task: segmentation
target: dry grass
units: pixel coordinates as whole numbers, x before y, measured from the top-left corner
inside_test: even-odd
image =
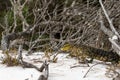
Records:
[[[8,66],[15,66],[19,65],[19,61],[15,58],[17,57],[14,57],[10,56],[8,51],[5,52],[5,56],[2,60],[2,63],[7,65]]]

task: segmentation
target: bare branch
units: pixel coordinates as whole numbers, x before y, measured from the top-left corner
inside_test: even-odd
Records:
[[[5,25],[4,27],[0,22],[0,26],[4,29],[5,29]]]
[[[119,34],[114,27],[111,20],[108,15],[106,9],[105,11],[105,7],[103,5],[102,0],[99,0],[100,4],[105,15],[109,23],[111,29],[120,39],[120,35]]]
[[[109,41],[112,43],[113,47],[113,48],[118,54],[120,57],[120,45],[118,45],[115,41],[110,38],[109,37]]]
[[[101,28],[100,29],[111,38],[114,36],[114,33],[105,27],[104,23],[103,22],[103,18],[101,14],[101,10],[99,13],[99,21],[101,25]]]
[[[100,4],[105,15],[110,25],[110,27],[112,31],[111,31],[105,27],[104,23],[103,22],[101,12],[100,13],[100,17],[101,29],[103,32],[109,36],[109,41],[111,42],[112,46],[112,48],[116,51],[119,56],[120,54],[120,45],[118,41],[118,37],[120,40],[120,35],[119,34],[115,29],[112,22],[107,13],[104,6],[103,7],[102,0],[99,0]],[[115,39],[114,40],[114,38],[115,38]]]

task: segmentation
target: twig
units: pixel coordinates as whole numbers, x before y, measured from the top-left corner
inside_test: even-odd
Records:
[[[101,63],[97,63],[91,66],[83,77],[84,79],[86,77],[88,73],[91,69],[93,67],[96,65],[100,64]]]
[[[69,68],[81,67],[90,67],[88,65],[84,66],[82,66],[79,64],[77,65],[72,66]]]

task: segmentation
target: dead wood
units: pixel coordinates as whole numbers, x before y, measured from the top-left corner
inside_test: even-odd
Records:
[[[23,60],[22,53],[22,47],[23,49],[22,45],[19,46],[18,55],[18,60],[21,65],[25,68],[35,68],[37,71],[45,73],[41,75],[40,76],[38,79],[39,80],[47,80],[49,75],[49,65],[47,61],[45,60],[41,66],[40,68],[39,68],[34,65]],[[44,72],[42,71],[45,70]]]
[[[49,75],[49,65],[48,67],[49,63],[48,65],[47,61],[43,62],[43,65],[41,67],[41,71],[43,71],[44,74],[41,74],[39,78],[37,79],[40,80],[47,80]],[[45,70],[44,72],[43,70],[44,68]]]
[[[34,68],[38,71],[42,72],[45,74],[39,75],[41,76],[37,79],[40,80],[47,80],[49,75],[49,70],[48,65],[45,60],[45,63],[44,61],[41,67],[39,68],[32,64],[24,61],[22,59],[22,61],[21,65],[25,68]],[[44,73],[43,71],[45,69]]]
[[[87,75],[89,71],[90,72],[91,69],[95,66],[99,64],[101,64],[110,65],[104,62],[99,62],[91,66],[83,77],[84,79]]]
[[[117,76],[111,80],[120,80],[120,73],[116,72],[117,74]]]
[[[37,79],[40,80],[47,80],[47,77],[46,79],[44,75],[39,75],[41,76]]]
[[[86,77],[88,73],[92,68],[93,67],[96,65],[100,64],[98,63],[95,64],[91,66],[83,77],[84,79]]]
[[[112,49],[113,48],[115,52],[117,52],[118,55],[120,55],[120,46],[119,42],[120,36],[116,29],[115,28],[115,27],[112,22],[112,20],[109,16],[109,15],[106,10],[102,2],[102,0],[99,0],[99,2],[101,6],[101,8],[109,24],[109,26],[111,30],[107,29],[103,22],[103,17],[100,11],[100,18],[101,30],[106,34],[109,36],[109,41],[110,41],[112,45]]]

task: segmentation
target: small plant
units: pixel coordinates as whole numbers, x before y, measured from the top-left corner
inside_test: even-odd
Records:
[[[19,61],[15,58],[10,56],[8,51],[5,51],[5,57],[3,58],[2,63],[7,65],[8,66],[15,66],[19,65]]]
[[[44,52],[44,56],[43,57],[47,59],[49,62],[50,60],[50,58],[52,55],[53,50],[48,46],[46,48],[45,46]]]
[[[58,59],[57,56],[58,55],[54,55],[52,60],[54,64],[55,63],[56,63]]]
[[[57,55],[54,55],[53,52],[54,52],[52,48],[48,45],[47,47],[46,45],[44,52],[44,56],[43,57],[47,59],[47,60],[51,62],[56,63],[58,58],[57,59]]]

